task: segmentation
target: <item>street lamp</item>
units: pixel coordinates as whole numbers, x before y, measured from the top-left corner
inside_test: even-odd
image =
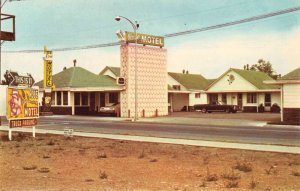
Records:
[[[134,75],[135,77],[135,110],[134,121],[136,122],[138,118],[138,110],[137,93],[137,30],[139,27],[139,23],[138,25],[137,21],[133,22],[129,19],[123,16],[119,16],[115,17],[116,22],[117,21],[120,21],[121,19],[122,18],[128,21],[132,26],[134,30],[135,36],[135,61],[134,65],[135,71]]]

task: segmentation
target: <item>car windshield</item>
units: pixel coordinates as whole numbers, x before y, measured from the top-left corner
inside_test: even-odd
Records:
[[[221,105],[225,105],[225,103],[221,101],[218,101],[218,104]]]
[[[110,106],[115,106],[119,104],[120,103],[114,103]]]

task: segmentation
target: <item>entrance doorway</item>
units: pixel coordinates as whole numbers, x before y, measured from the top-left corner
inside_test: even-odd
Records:
[[[271,107],[271,94],[269,93],[265,93],[264,103],[265,107],[265,111],[270,111]]]
[[[90,95],[90,111],[94,112],[95,110],[95,92],[91,92]]]
[[[210,94],[209,98],[209,102],[210,104],[214,103],[218,101],[218,94]]]
[[[238,93],[237,95],[238,99],[237,97],[237,103],[240,109],[244,108],[243,107],[243,98],[241,97],[243,97],[242,93]]]
[[[105,107],[105,93],[100,93],[100,107]]]

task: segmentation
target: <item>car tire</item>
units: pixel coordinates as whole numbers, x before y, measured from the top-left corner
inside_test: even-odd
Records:
[[[207,112],[206,108],[204,108],[200,111],[202,111],[202,113],[206,113]]]

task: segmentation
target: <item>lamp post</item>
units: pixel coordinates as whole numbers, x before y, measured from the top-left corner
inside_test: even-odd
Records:
[[[137,21],[133,22],[129,19],[123,16],[119,16],[115,17],[116,22],[117,21],[120,21],[121,19],[122,18],[126,20],[132,25],[135,35],[135,64],[134,62],[135,74],[134,72],[135,80],[135,110],[134,121],[136,122],[138,118],[138,108],[137,95],[138,97],[137,92],[137,80],[138,82],[137,77],[137,30],[139,27],[139,23],[138,25]]]

